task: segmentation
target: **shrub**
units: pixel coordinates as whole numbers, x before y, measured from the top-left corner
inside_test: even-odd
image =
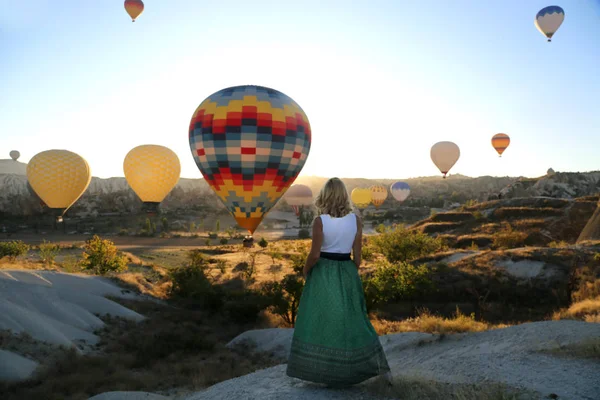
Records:
[[[270,299],[266,297],[260,292],[247,290],[242,292],[229,294],[227,301],[224,306],[224,310],[232,320],[243,324],[256,322],[259,312],[268,307]]]
[[[377,304],[387,303],[391,301],[410,300],[420,297],[430,292],[433,288],[433,284],[430,278],[431,273],[428,268],[424,265],[415,266],[406,262],[392,263],[384,261],[377,265],[377,268],[371,276],[363,280],[363,284],[368,309]]]
[[[270,306],[268,307],[270,311],[279,316],[290,326],[294,326],[300,300],[304,286],[304,281],[302,277],[296,274],[290,274],[285,276],[281,282],[275,281],[266,282],[262,285],[261,290],[262,294],[268,299]]]
[[[289,257],[292,263],[292,267],[295,273],[298,274],[302,274],[302,272],[306,262],[307,254],[306,252],[303,252],[299,254],[293,254]]]
[[[249,261],[247,264],[247,268],[241,272],[243,276],[245,281],[249,283],[253,281],[253,278],[256,271],[256,259],[258,255],[257,253],[250,253],[248,259],[249,257]]]
[[[206,257],[200,250],[194,249],[195,250],[190,250],[187,255],[187,258],[190,266],[199,268],[205,270],[208,265],[208,261]]]
[[[525,241],[527,238],[527,234],[523,232],[513,230],[512,225],[511,227],[508,223],[503,230],[493,235],[493,246],[497,249],[507,249],[521,247],[523,246]]]
[[[216,221],[215,227],[215,231],[218,232],[220,231],[220,221],[218,218]]]
[[[16,258],[21,256],[26,255],[30,248],[30,246],[26,244],[22,241],[18,240],[19,241],[0,242],[0,259],[4,257],[8,257],[12,261],[16,260]]]
[[[194,232],[196,229],[196,224],[194,222],[190,222],[188,228],[189,233]]]
[[[53,264],[56,257],[60,251],[60,247],[58,244],[54,244],[50,242],[46,242],[45,239],[42,244],[39,245],[40,256],[43,262],[49,265]]]
[[[127,261],[125,256],[120,252],[117,249],[113,242],[109,240],[104,240],[95,234],[93,237],[85,242],[83,256],[81,263],[83,269],[91,271],[99,275],[103,275],[109,272],[119,272],[127,269]]]
[[[170,297],[183,300],[192,301],[194,305],[198,305],[211,311],[215,312],[222,308],[224,301],[224,294],[222,290],[211,283],[206,274],[203,266],[191,262],[189,265],[176,268],[170,272],[170,276],[172,284],[169,294]]]
[[[393,228],[386,228],[385,232],[372,238],[373,244],[378,252],[384,255],[389,262],[393,263],[401,261],[409,261],[441,250],[445,247],[441,238],[433,238],[423,233],[416,231],[411,231],[403,227],[395,227]]]
[[[121,228],[118,233],[118,236],[128,236],[129,234],[129,230],[125,228]]]
[[[310,233],[308,229],[300,229],[298,234],[298,238],[301,239],[306,239],[310,238]]]
[[[211,241],[209,237],[208,239],[205,240],[205,244],[206,246],[210,246],[211,245]]]
[[[548,247],[553,248],[561,248],[568,247],[569,245],[569,243],[563,240],[564,241],[550,241],[552,242],[548,243]]]
[[[216,264],[217,264],[216,267],[221,273],[221,274],[225,274],[227,264],[225,260],[219,259]]]
[[[264,249],[265,248],[268,246],[268,242],[267,241],[263,236],[260,241],[258,243],[259,246]]]
[[[272,263],[275,264],[277,259],[278,260],[279,260],[283,258],[283,257],[281,253],[277,251],[273,251],[267,254],[271,257],[272,260]]]
[[[165,232],[169,231],[169,226],[168,219],[165,217],[164,216],[161,220],[162,228],[163,232]]]
[[[228,239],[226,238],[221,238],[220,240],[220,244],[223,245],[229,244],[228,243]]]
[[[218,234],[213,232],[209,233],[209,238],[212,239],[216,239],[218,238]]]
[[[374,258],[374,252],[372,246],[367,245],[362,247],[362,259],[366,261],[372,261]]]

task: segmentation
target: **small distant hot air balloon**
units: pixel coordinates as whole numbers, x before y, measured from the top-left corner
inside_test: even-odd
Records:
[[[506,134],[502,133],[498,133],[493,136],[491,141],[492,145],[499,155],[501,157],[503,153],[509,145],[510,143],[510,137]]]
[[[9,155],[13,161],[17,161],[20,156],[20,152],[16,150],[11,150],[13,151],[10,151]]]
[[[565,17],[565,12],[561,7],[557,6],[549,6],[544,8],[538,12],[535,18],[535,26],[542,34],[548,38],[548,42],[550,42],[553,36],[559,28],[563,22]]]
[[[371,190],[371,194],[372,198],[371,201],[376,208],[379,208],[384,202],[387,198],[388,194],[386,187],[381,185],[374,185],[369,188],[370,192]]]
[[[135,22],[136,18],[142,13],[144,9],[144,5],[143,1],[139,0],[125,0],[124,5],[126,11],[130,16],[132,18],[132,22]]]
[[[260,86],[245,85],[227,88],[212,94],[201,103],[193,114],[189,127],[189,140],[191,152],[198,167],[207,182],[239,224],[252,235],[266,215],[293,183],[301,171],[309,155],[312,134],[308,118],[299,105],[288,96],[276,90]]]
[[[291,186],[287,191],[284,197],[286,201],[294,210],[296,216],[299,216],[300,208],[311,205],[313,201],[313,195],[312,190],[308,186],[300,184],[296,184]]]
[[[351,199],[357,208],[362,209],[366,208],[371,203],[372,199],[372,193],[370,189],[362,188],[355,188],[351,194]]]
[[[397,201],[401,202],[405,201],[408,197],[410,193],[410,188],[408,184],[404,182],[396,182],[391,185],[390,190],[390,191],[392,195]]]
[[[158,212],[158,206],[164,199],[177,183],[180,177],[180,161],[176,154],[170,149],[164,146],[147,144],[138,146],[129,151],[124,160],[123,167],[125,176],[128,183],[133,190],[144,203],[144,207],[147,212],[153,214]]]
[[[446,178],[446,175],[449,171],[454,165],[460,157],[460,150],[458,146],[454,143],[449,141],[442,141],[433,145],[430,151],[430,156],[433,162],[438,168],[442,173],[444,178]]]
[[[47,206],[54,210],[57,222],[62,222],[62,218],[67,210],[83,195],[91,180],[91,172],[87,161],[77,154],[66,150],[48,150],[37,154],[30,160],[26,168],[28,181],[34,191]]]

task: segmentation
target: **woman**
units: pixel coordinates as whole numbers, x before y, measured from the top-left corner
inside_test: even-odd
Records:
[[[347,190],[343,182],[337,178],[331,178],[324,186],[315,201],[319,216],[315,218],[313,226],[312,247],[304,268],[306,280],[298,311],[286,375],[309,381],[336,386],[352,385],[381,374],[386,374],[388,378],[390,369],[377,335],[367,316],[364,294],[358,270],[361,263],[362,223],[352,210]],[[353,259],[349,256],[352,250]]]

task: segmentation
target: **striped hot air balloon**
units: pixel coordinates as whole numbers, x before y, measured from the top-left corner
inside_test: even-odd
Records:
[[[373,205],[377,208],[382,205],[387,198],[388,194],[386,187],[381,185],[374,185],[369,188],[371,192],[372,199],[371,201]]]
[[[502,133],[498,133],[493,136],[491,141],[492,145],[499,155],[501,157],[503,153],[509,145],[510,143],[510,137],[506,134]]]
[[[402,202],[407,199],[410,193],[410,188],[408,184],[404,182],[396,182],[391,185],[390,190],[390,191],[392,195],[397,201]]]
[[[189,140],[191,152],[198,167],[207,182],[240,225],[252,234],[266,215],[293,183],[302,169],[308,157],[311,144],[311,129],[307,116],[297,103],[286,95],[276,90],[260,86],[247,85],[227,88],[212,94],[201,103],[193,114],[189,127]]]

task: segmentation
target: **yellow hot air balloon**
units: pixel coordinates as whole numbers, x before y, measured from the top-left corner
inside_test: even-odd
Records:
[[[31,159],[26,168],[28,181],[31,187],[40,198],[49,208],[54,210],[57,222],[62,222],[62,218],[67,210],[78,200],[88,187],[91,180],[91,171],[87,161],[77,154],[66,150],[47,150],[37,154]]]
[[[388,195],[387,188],[381,185],[374,185],[369,188],[371,192],[372,198],[372,202],[376,208],[377,208],[383,204],[386,199]]]
[[[154,213],[158,211],[158,206],[164,199],[177,183],[180,177],[180,162],[178,157],[173,151],[166,147],[152,144],[138,146],[129,151],[124,160],[123,167],[125,176],[129,185],[143,202],[148,213]]]
[[[433,145],[430,151],[430,157],[434,163],[442,173],[444,178],[446,178],[446,175],[449,171],[454,165],[460,157],[460,149],[455,143],[447,141],[442,141]]]
[[[503,133],[498,133],[491,138],[492,145],[499,155],[501,157],[503,153],[509,145],[510,143],[510,139],[508,135]]]
[[[366,208],[371,203],[372,199],[372,193],[369,189],[363,188],[355,188],[351,194],[351,201],[355,204],[357,208],[362,209]]]
[[[132,18],[132,22],[135,22],[136,18],[142,13],[144,9],[144,5],[143,1],[139,0],[125,0],[124,2],[124,6],[126,11],[130,16]]]

